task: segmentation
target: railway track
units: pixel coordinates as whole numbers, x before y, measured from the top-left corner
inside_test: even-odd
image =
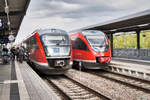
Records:
[[[94,71],[96,72],[90,71],[89,72],[89,73],[94,74],[94,75],[102,77],[113,81],[117,82],[121,84],[126,85],[133,88],[140,90],[147,93],[150,93],[150,81],[144,80],[137,78],[125,75],[120,74],[107,71],[106,72],[102,72]]]
[[[52,85],[57,91],[57,93],[58,91],[60,95],[61,94],[64,100],[112,100],[106,96],[99,93],[93,90],[78,82],[68,77],[64,76],[55,76],[53,77],[46,77],[45,80],[46,78],[50,85]]]

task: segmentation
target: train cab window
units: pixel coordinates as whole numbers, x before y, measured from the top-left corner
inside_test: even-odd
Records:
[[[107,39],[105,36],[106,35],[87,35],[86,38],[90,45],[93,49],[94,50],[98,52],[103,52],[108,51],[109,47]]]
[[[90,44],[91,45],[105,45],[106,44],[105,41],[106,43],[106,38],[103,36],[99,36],[97,35],[93,36],[95,35],[91,36],[86,36],[86,38]]]
[[[79,38],[76,38],[76,39],[72,41],[72,45],[73,49],[76,49],[89,51],[88,47],[87,46],[84,42],[84,41]]]
[[[69,37],[66,35],[44,35],[40,38],[42,38],[42,41],[45,46],[50,45],[68,45],[69,43]]]

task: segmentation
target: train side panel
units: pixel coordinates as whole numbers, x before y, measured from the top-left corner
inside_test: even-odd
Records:
[[[30,53],[30,60],[35,63],[42,64],[44,65],[45,64],[46,66],[47,62],[44,51],[43,52],[43,48],[39,37],[38,33],[36,33],[31,37],[30,38],[30,45],[29,43],[30,47],[29,51]]]
[[[95,62],[95,57],[91,51],[91,49],[89,45],[88,45],[86,40],[85,40],[81,34],[77,33],[73,35],[70,37],[74,37],[76,39],[72,40],[72,46],[73,44],[72,48],[73,56],[73,60],[80,61],[80,60],[84,61]]]

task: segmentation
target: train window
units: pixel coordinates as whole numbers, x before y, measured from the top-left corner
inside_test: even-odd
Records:
[[[44,35],[42,36],[42,40],[44,44],[45,45],[68,45],[69,43],[69,37],[66,35]]]
[[[104,36],[100,36],[94,35],[92,36],[86,36],[86,38],[90,44],[91,45],[105,45],[106,43],[105,42],[106,40]]]
[[[98,52],[101,52],[108,51],[109,47],[108,42],[106,38],[107,37],[102,36],[98,35],[100,36],[96,35],[87,35],[89,36],[85,36],[90,45],[93,49],[94,50]]]
[[[30,45],[29,38],[26,43],[27,43],[27,48],[30,49]]]
[[[32,41],[33,45],[33,48],[37,49],[38,47],[37,42],[35,37],[34,36]]]
[[[73,49],[77,49],[89,51],[88,47],[87,46],[83,41],[84,40],[79,39],[81,38],[76,38],[76,39],[72,41],[72,45]]]
[[[26,40],[25,42],[27,45],[28,50],[29,48],[29,42],[28,44],[29,40]]]

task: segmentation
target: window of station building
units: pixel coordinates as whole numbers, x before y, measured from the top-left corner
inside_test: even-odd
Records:
[[[140,34],[140,48],[143,48],[148,49],[146,48],[150,49],[150,30],[143,30],[145,31],[141,31]]]
[[[73,49],[85,50],[88,51],[89,50],[87,46],[84,42],[84,41],[79,38],[74,39],[76,40],[72,40],[72,45]]]
[[[136,36],[135,32],[127,32],[129,33],[122,32],[124,33],[114,34],[113,39],[113,47],[116,48],[122,49],[135,48],[136,50],[137,46],[137,34]]]

